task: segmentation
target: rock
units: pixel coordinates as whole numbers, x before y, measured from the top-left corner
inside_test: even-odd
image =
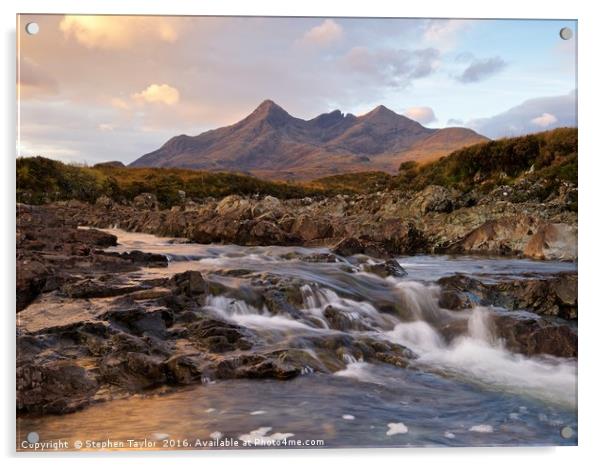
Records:
[[[458,195],[457,193],[453,193],[449,190],[441,186],[435,185],[430,185],[415,195],[414,199],[411,206],[423,214],[430,212],[447,213],[453,211],[456,206],[456,202]]]
[[[329,253],[312,253],[314,254],[303,255],[299,255],[299,259],[304,262],[315,263],[335,263],[339,261],[335,254]]]
[[[293,224],[290,231],[294,235],[299,237],[304,241],[312,241],[312,240],[328,238],[332,235],[333,231],[332,226],[329,222],[324,219],[316,218],[312,216],[303,214],[298,217]]]
[[[224,218],[227,217],[242,220],[251,218],[251,204],[249,200],[237,195],[229,195],[221,200],[217,205],[214,212],[220,217]]]
[[[372,264],[365,264],[363,267],[364,271],[375,274],[383,278],[391,276],[396,277],[403,277],[407,275],[407,271],[394,259],[389,259],[388,261]]]
[[[133,203],[134,207],[138,209],[145,210],[154,210],[158,209],[159,205],[157,198],[154,194],[150,193],[142,193],[133,198]]]
[[[514,254],[520,254],[527,243],[530,239],[537,226],[537,222],[534,218],[527,216],[519,216],[515,217],[505,217],[487,221],[447,249],[451,252],[469,252],[492,253],[501,255]]]
[[[102,298],[122,295],[142,290],[144,288],[139,285],[126,285],[115,283],[108,283],[93,279],[86,279],[65,284],[61,289],[62,293],[72,298],[79,299]]]
[[[256,218],[257,217],[264,216],[266,215],[276,220],[282,217],[286,212],[282,202],[278,198],[271,196],[266,196],[257,203],[252,207],[252,216]]]
[[[288,234],[273,222],[265,220],[260,220],[254,224],[250,231],[250,242],[256,242],[261,245],[276,245],[293,244],[296,242],[293,236]]]
[[[170,286],[175,289],[177,293],[190,297],[194,297],[206,294],[208,287],[201,273],[197,271],[186,271],[186,272],[175,274],[170,281]]]
[[[253,347],[252,341],[253,337],[247,330],[242,327],[213,319],[205,319],[200,321],[194,322],[188,326],[191,336],[200,347],[216,353],[222,353],[237,350],[247,350]]]
[[[330,328],[338,330],[347,331],[351,330],[362,331],[370,330],[372,328],[365,324],[364,321],[353,314],[337,308],[329,304],[323,311],[324,317],[328,322]]]
[[[87,370],[67,360],[56,360],[42,365],[38,364],[17,365],[17,411],[41,414],[64,414],[80,409],[90,403],[91,399],[98,387],[98,382]]]
[[[136,352],[126,352],[124,353],[114,353],[107,356],[103,359],[100,365],[100,375],[103,381],[126,389],[132,391],[138,391],[160,385],[166,382],[167,378],[163,358]]]
[[[462,275],[456,275],[442,278],[437,283],[443,288],[439,300],[440,306],[451,310],[465,309],[477,305],[502,307],[512,310],[527,310],[539,315],[558,317],[569,320],[577,319],[577,273],[562,273],[545,278],[524,279],[500,281],[493,283],[487,283]]]
[[[372,241],[355,238],[347,238],[342,240],[332,248],[332,252],[337,255],[346,257],[358,254],[364,254],[378,258],[387,258],[391,255],[379,244]]]
[[[570,325],[551,322],[543,318],[516,317],[511,315],[495,315],[494,320],[497,336],[503,338],[505,346],[512,351],[521,353],[529,356],[546,354],[558,357],[577,358],[577,333]]]
[[[172,384],[185,385],[201,382],[208,370],[207,364],[203,357],[197,353],[192,354],[177,354],[171,357],[166,361],[165,365],[167,373],[167,381]]]
[[[577,259],[577,227],[560,223],[551,223],[542,225],[532,237],[524,249],[524,254],[528,257],[536,259],[557,260],[570,260],[572,261]]]
[[[40,261],[33,259],[24,259],[17,262],[16,285],[16,310],[18,312],[26,308],[43,290],[49,277],[53,272],[47,265]]]
[[[112,208],[114,203],[112,199],[105,195],[101,195],[96,201],[95,204],[99,207],[107,210]]]
[[[260,359],[256,362],[248,364],[243,364],[235,370],[235,377],[256,379],[271,378],[282,380],[285,380],[293,378],[301,374],[302,368],[294,366],[282,358],[262,356],[254,359]]]

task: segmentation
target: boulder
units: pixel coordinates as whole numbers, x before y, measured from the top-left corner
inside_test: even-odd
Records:
[[[156,210],[159,208],[159,204],[157,198],[154,194],[150,193],[142,193],[133,198],[133,206],[138,209],[145,210]]]
[[[438,185],[430,185],[415,195],[414,199],[411,204],[411,208],[412,208],[423,214],[431,212],[444,213],[448,213],[452,211],[456,208],[456,201],[458,197],[458,194]]]
[[[320,239],[328,238],[332,236],[333,230],[331,223],[326,218],[317,218],[313,216],[303,214],[297,217],[292,226],[290,232],[304,241],[310,241]]]
[[[98,382],[90,372],[74,363],[67,360],[57,360],[42,364],[26,364],[17,366],[17,390],[17,411],[41,414],[63,414],[75,411],[89,404],[98,387]]]
[[[251,218],[251,204],[249,200],[237,195],[229,195],[222,199],[217,205],[215,209],[215,212],[218,216],[223,218],[227,217],[233,219],[242,220]]]
[[[560,223],[548,223],[541,226],[526,245],[524,249],[524,254],[528,257],[536,259],[555,260],[568,260],[572,261],[577,259],[577,227],[571,225]]]
[[[170,286],[175,289],[176,293],[184,295],[188,297],[194,297],[206,294],[207,292],[208,286],[201,273],[197,271],[186,271],[186,272],[175,274],[170,280]]]

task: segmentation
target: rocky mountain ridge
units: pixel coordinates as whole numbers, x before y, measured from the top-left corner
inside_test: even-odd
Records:
[[[160,148],[139,158],[129,165],[135,167],[172,167],[245,172],[272,179],[307,179],[333,174],[358,171],[379,170],[395,173],[401,162],[409,160],[432,160],[448,154],[455,150],[488,139],[467,128],[430,129],[381,105],[360,117],[337,110],[306,120],[294,117],[271,100],[265,100],[250,115],[233,125],[208,131],[196,136],[181,135],[170,139]]]

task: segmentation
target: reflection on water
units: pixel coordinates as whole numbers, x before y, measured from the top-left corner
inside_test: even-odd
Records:
[[[354,374],[329,375],[312,374],[289,381],[256,381],[242,380],[224,381],[162,395],[139,396],[95,406],[74,414],[20,419],[18,431],[24,435],[32,431],[38,432],[42,440],[62,439],[72,441],[86,439],[139,439],[210,440],[213,433],[220,432],[224,438],[238,438],[263,427],[271,428],[270,433],[292,433],[295,440],[324,440],[324,447],[464,445],[574,445],[577,438],[563,439],[559,430],[568,425],[576,431],[576,416],[565,410],[513,395],[481,390],[468,383],[462,383],[426,373],[364,363]],[[387,435],[389,423],[402,423],[409,429],[406,434]]]
[[[372,259],[364,257],[340,258],[333,262],[308,262],[310,255],[328,253],[328,249],[292,247],[253,247],[189,244],[176,240],[110,230],[118,235],[120,244],[111,250],[122,251],[135,249],[165,254],[171,259],[168,269],[148,269],[134,273],[145,277],[195,269],[212,279],[229,281],[229,286],[242,286],[246,278],[228,277],[228,271],[241,270],[300,278],[312,284],[301,286],[303,301],[298,316],[272,315],[241,300],[209,295],[204,309],[219,318],[254,329],[266,342],[286,344],[295,337],[329,335],[340,331],[330,328],[323,312],[329,305],[364,325],[348,332],[405,345],[419,356],[408,369],[367,363],[345,354],[346,368],[334,374],[309,373],[290,381],[231,380],[158,394],[141,395],[98,405],[70,415],[19,418],[18,431],[20,439],[33,430],[44,440],[123,439],[145,439],[157,441],[227,438],[253,440],[323,440],[326,447],[461,445],[576,445],[576,363],[558,358],[531,358],[509,352],[493,335],[489,309],[479,308],[461,313],[439,308],[437,278],[458,273],[478,276],[482,281],[537,276],[576,269],[573,263],[473,257],[431,256],[399,257],[399,261],[409,274],[403,278],[382,278],[362,271],[361,263]],[[465,319],[468,330],[450,342],[442,338],[438,327],[451,319]],[[378,311],[386,303],[396,306],[397,315]],[[575,435],[564,439],[558,432],[568,425]]]

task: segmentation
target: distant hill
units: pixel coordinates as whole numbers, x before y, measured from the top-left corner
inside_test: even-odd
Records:
[[[93,202],[101,196],[107,196],[119,202],[130,201],[139,194],[147,192],[155,194],[164,207],[182,204],[181,191],[185,191],[187,199],[200,200],[209,196],[219,198],[232,194],[265,196],[269,195],[284,199],[310,196],[327,197],[339,194],[363,193],[397,189],[405,191],[418,191],[429,185],[438,185],[467,191],[474,190],[486,192],[500,185],[510,185],[522,179],[534,184],[544,184],[547,192],[566,182],[577,185],[577,150],[578,132],[576,128],[559,128],[550,131],[478,144],[461,149],[436,161],[419,165],[414,161],[405,161],[396,175],[376,171],[351,173],[321,177],[311,181],[295,182],[271,181],[241,174],[170,168],[135,168],[103,164],[90,167],[71,165],[41,157],[17,158],[16,165],[17,201],[26,203],[37,204],[70,199]]]
[[[455,150],[488,139],[471,130],[463,128],[430,129],[381,105],[370,112],[359,117],[336,110],[309,120],[295,118],[271,100],[266,100],[248,116],[234,125],[208,131],[197,136],[180,135],[169,140],[158,150],[142,156],[129,166],[136,167],[173,167],[219,171],[231,171],[244,172],[271,179],[311,179],[316,177],[350,172],[380,170],[395,174],[400,162],[407,160],[434,160]]]

